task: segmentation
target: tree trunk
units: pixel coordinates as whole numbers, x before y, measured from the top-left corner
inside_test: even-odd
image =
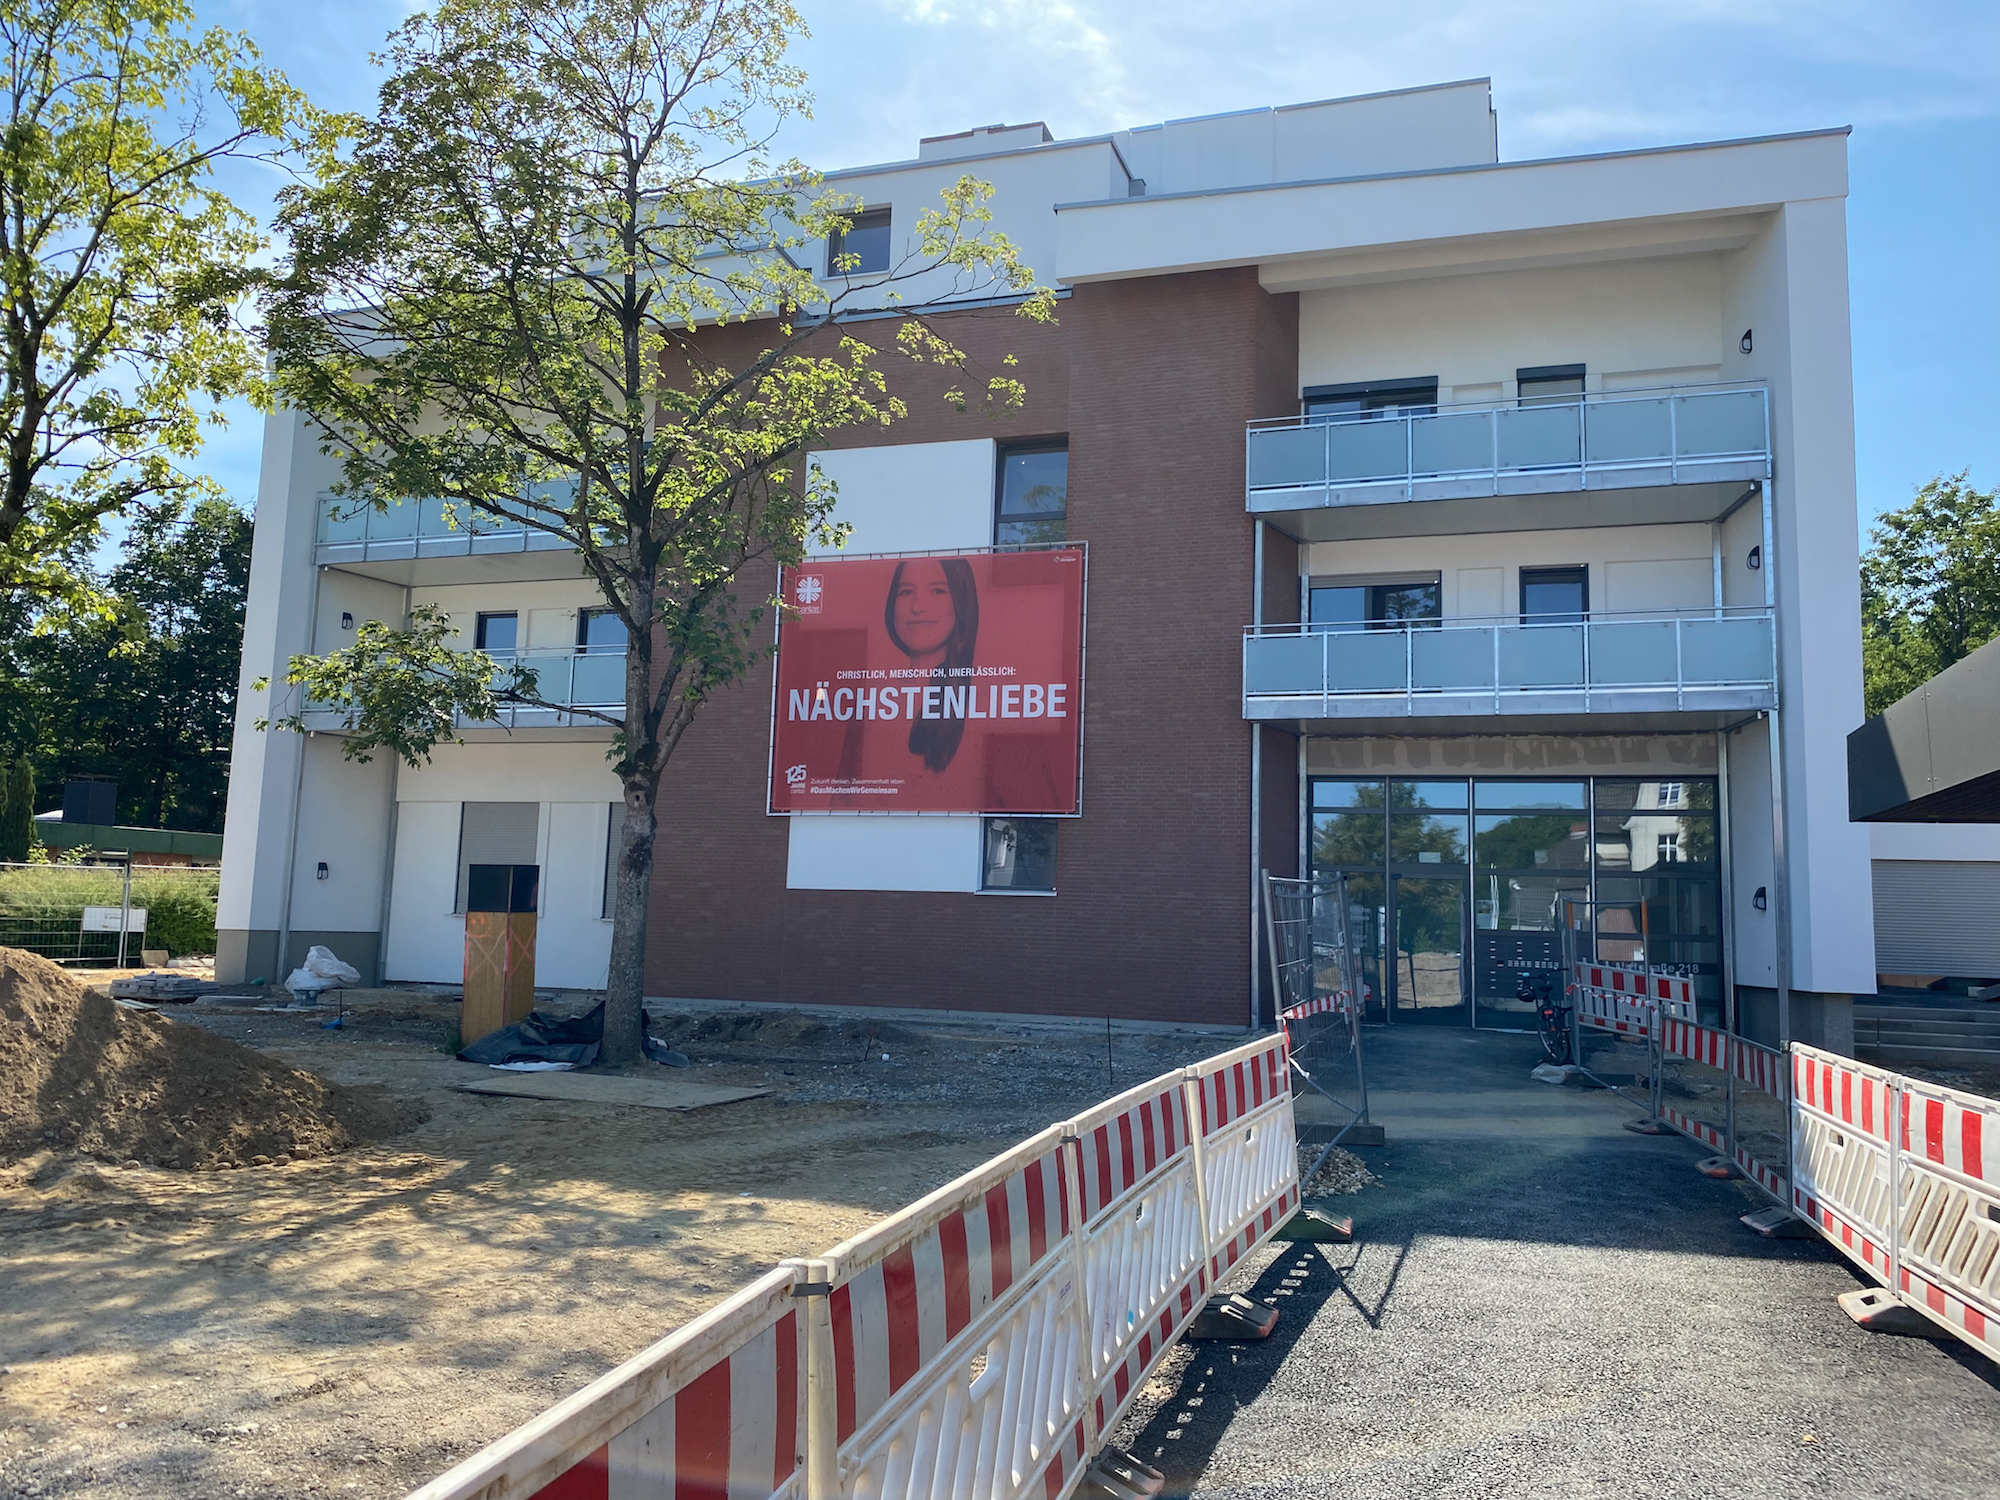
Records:
[[[643,1009],[648,896],[655,851],[658,772],[649,777],[637,773],[624,778],[624,818],[616,867],[612,945],[608,976],[601,1060],[609,1067],[637,1062],[643,1058]]]

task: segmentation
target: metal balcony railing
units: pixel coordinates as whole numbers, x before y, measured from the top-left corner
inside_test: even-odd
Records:
[[[456,721],[458,729],[602,726],[601,718],[567,711],[580,706],[622,718],[625,698],[624,684],[627,652],[622,646],[487,653],[499,661],[533,667],[537,675],[535,693],[547,706],[502,704],[493,720],[475,720],[461,714]],[[306,728],[335,734],[348,727],[344,713],[323,703],[308,700],[304,712]]]
[[[1242,646],[1246,718],[1337,718],[1768,709],[1776,704],[1774,624],[1770,610],[1757,609],[1626,615],[1595,614],[1585,621],[1525,622],[1516,617],[1476,620],[1391,622],[1375,627],[1264,626],[1247,628]]]
[[[1770,470],[1768,400],[1763,386],[1689,387],[1595,395],[1540,406],[1450,405],[1367,418],[1288,417],[1251,423],[1247,432],[1247,492],[1250,511],[1589,489],[1620,489],[1768,477]]]
[[[625,676],[627,652],[623,647],[489,652],[497,660],[535,669],[536,676],[535,694],[551,707],[503,704],[495,720],[481,721],[462,720],[462,727],[554,727],[602,722],[594,717],[565,713],[565,707],[587,707],[622,717],[625,700]]]
[[[318,499],[315,562],[329,564],[538,551],[569,550],[566,541],[511,520],[438,499],[392,500],[380,511],[368,500],[323,494]]]

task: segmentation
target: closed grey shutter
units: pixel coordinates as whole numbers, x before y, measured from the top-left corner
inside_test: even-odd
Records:
[[[2000,979],[2000,863],[1939,861],[1876,861],[1872,863],[1877,973]]]
[[[609,804],[608,830],[605,856],[601,916],[608,919],[614,916],[616,887],[616,866],[624,819],[624,809],[621,801]]]
[[[475,864],[536,865],[540,804],[531,802],[469,802],[462,804],[461,840],[453,911],[464,912],[468,866]]]

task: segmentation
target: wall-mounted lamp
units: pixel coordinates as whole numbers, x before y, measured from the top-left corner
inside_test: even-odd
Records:
[[[353,615],[349,612],[342,612],[340,624],[343,630],[350,630],[354,628]]]
[[[1768,905],[1767,888],[1761,886],[1755,889],[1752,899],[1753,908],[1760,911],[1766,910]]]
[[[1760,570],[1762,562],[1761,545],[1757,545],[1752,547],[1746,558],[1746,566],[1751,570]]]
[[[1753,330],[1747,328],[1742,335],[1739,344],[1740,351],[1746,355],[1751,354],[1753,347]]]
[[[329,879],[329,868],[327,862],[318,862],[316,872],[316,879],[323,881]]]

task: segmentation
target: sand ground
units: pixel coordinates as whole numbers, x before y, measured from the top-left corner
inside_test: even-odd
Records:
[[[673,1038],[698,1064],[684,1079],[774,1086],[770,1096],[690,1113],[474,1096],[449,1087],[472,1070],[442,1050],[456,1027],[455,1004],[373,991],[342,1030],[322,1030],[319,1015],[273,1015],[205,1003],[179,1016],[345,1084],[378,1084],[427,1103],[432,1118],[409,1135],[328,1159],[204,1174],[138,1169],[39,1155],[0,1172],[0,1497],[398,1496],[621,1361],[785,1256],[820,1251],[1046,1124],[1130,1085],[1233,1044],[1230,1036],[1075,1031],[984,1025],[820,1020],[788,1013],[736,1012],[682,1018]]]

